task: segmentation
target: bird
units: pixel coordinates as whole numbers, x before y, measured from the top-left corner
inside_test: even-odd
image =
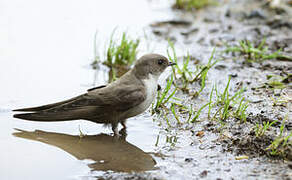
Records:
[[[126,130],[126,120],[131,117],[133,117],[146,111],[153,101],[157,93],[158,79],[167,67],[174,65],[176,65],[176,63],[169,61],[165,56],[158,54],[146,54],[138,59],[135,63],[134,67],[117,80],[106,85],[96,87],[90,89],[85,93],[67,100],[50,104],[34,107],[18,109],[12,111],[22,111],[27,113],[14,114],[12,117],[25,120],[46,122],[80,120],[81,119],[101,124],[110,125],[114,135],[119,135],[118,126],[119,122]]]

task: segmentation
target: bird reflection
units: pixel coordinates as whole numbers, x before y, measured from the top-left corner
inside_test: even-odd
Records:
[[[104,134],[93,135],[83,136],[83,137],[65,134],[37,130],[33,131],[28,131],[16,129],[18,132],[13,133],[14,136],[22,138],[41,142],[47,144],[55,146],[71,154],[80,160],[89,159],[95,161],[95,162],[88,165],[93,170],[101,171],[105,171],[110,170],[120,172],[128,172],[135,171],[135,172],[151,170],[153,169],[156,163],[154,159],[148,154],[143,151],[137,147],[131,144],[126,141],[126,134],[122,131],[123,136],[119,138],[112,136]]]

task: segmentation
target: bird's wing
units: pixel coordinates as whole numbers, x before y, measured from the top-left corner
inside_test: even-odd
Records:
[[[108,110],[115,111],[125,111],[133,107],[138,105],[143,102],[146,98],[146,95],[145,90],[142,86],[124,85],[125,86],[120,86],[113,88],[109,87],[105,89],[102,91],[93,91],[88,93],[88,95],[94,97],[91,99],[99,99],[99,101],[97,102],[93,102],[91,103],[96,103],[97,106],[101,107],[105,110],[110,109]]]
[[[101,91],[97,89],[98,90],[91,91],[86,94],[77,97],[71,101],[55,106],[51,108],[39,111],[33,113],[15,114],[14,117],[22,119],[38,121],[58,121],[80,119],[86,119],[101,118],[106,117],[115,112],[125,111],[131,108],[136,106],[144,101],[146,97],[142,87],[134,87],[131,86],[127,87],[119,87],[112,89],[108,88]]]
[[[125,88],[118,90],[117,98],[118,97],[116,102],[113,102],[113,107],[111,108],[115,108],[118,111],[125,111],[130,109],[140,104],[146,99],[146,95],[145,90],[143,87],[126,87],[128,88],[124,89]]]

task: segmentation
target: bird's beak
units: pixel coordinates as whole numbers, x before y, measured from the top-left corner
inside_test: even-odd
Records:
[[[172,66],[177,64],[173,62],[169,62],[168,66]]]

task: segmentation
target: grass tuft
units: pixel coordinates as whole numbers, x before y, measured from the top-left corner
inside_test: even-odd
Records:
[[[113,39],[114,33],[112,34],[106,53],[106,61],[102,63],[110,67],[125,66],[129,66],[133,64],[136,59],[137,55],[137,49],[139,45],[140,42],[139,39],[133,40],[129,38],[125,32],[124,32],[119,43],[115,43],[115,41]]]
[[[159,112],[160,107],[161,108],[164,108],[166,103],[172,98],[175,93],[177,89],[176,88],[170,93],[171,94],[167,96],[167,95],[169,92],[171,88],[171,86],[173,82],[173,74],[170,79],[167,82],[167,84],[165,88],[161,94],[160,91],[158,91],[157,98],[155,106],[153,105],[155,104],[152,104],[152,108],[153,112]]]
[[[183,62],[182,67],[179,65],[178,60],[174,46],[173,42],[169,41],[169,49],[167,49],[167,51],[168,57],[171,62],[175,62],[177,64],[174,66],[172,66],[172,70],[176,81],[174,83],[175,87],[185,92],[189,93],[189,90],[188,85],[200,80],[200,85],[201,87],[199,91],[194,94],[193,95],[193,96],[197,96],[202,92],[206,85],[206,81],[208,72],[218,61],[218,60],[213,61],[215,52],[215,49],[213,50],[211,55],[206,65],[197,66],[197,70],[195,72],[191,71],[189,65],[190,60],[190,56],[188,53],[187,56],[183,58]],[[179,87],[178,84],[182,84]]]
[[[200,9],[212,4],[214,4],[214,1],[210,0],[176,0],[174,5],[173,6],[174,8],[179,9],[186,10],[190,11],[196,9]]]
[[[292,136],[292,132],[286,132],[286,136],[284,131],[285,123],[285,122],[288,118],[288,113],[285,118],[284,118],[280,127],[280,133],[271,143],[266,150],[270,152],[268,153],[273,156],[277,156],[286,157],[288,152],[290,152],[286,150],[290,147],[290,150],[292,145],[292,140],[290,139]]]
[[[119,39],[114,38],[114,35],[115,31],[113,31],[109,42],[106,49],[104,61],[102,61],[97,49],[97,32],[95,33],[94,40],[94,58],[92,63],[91,64],[92,68],[98,70],[101,63],[105,65],[110,69],[109,74],[109,82],[115,81],[118,77],[120,77],[129,70],[131,65],[133,64],[136,59],[138,51],[138,47],[140,42],[139,38],[134,40],[129,37],[125,31]]]
[[[238,45],[231,47],[229,45],[225,51],[226,52],[238,52],[243,55],[244,55],[246,60],[249,62],[261,62],[266,60],[275,59],[280,59],[284,56],[280,53],[282,53],[282,51],[280,48],[278,51],[270,53],[267,46],[265,46],[266,42],[266,38],[265,38],[257,45],[247,40],[240,40]]]
[[[220,121],[225,120],[230,117],[232,116],[232,111],[234,116],[238,118],[239,117],[242,121],[246,122],[246,115],[247,103],[243,103],[244,98],[242,98],[240,102],[236,111],[233,110],[233,106],[237,104],[239,104],[238,103],[237,99],[242,96],[242,95],[245,90],[244,88],[241,89],[236,92],[235,92],[233,96],[230,95],[229,89],[231,77],[229,75],[229,78],[226,86],[223,92],[223,93],[218,92],[216,84],[213,88],[213,89],[210,94],[209,103],[212,103],[213,90],[214,92],[215,90],[216,98],[216,102],[214,102],[214,104],[210,104],[209,107],[208,117],[210,118],[210,109],[214,107],[216,105],[218,109],[217,110],[213,116],[212,119],[216,119],[217,115],[219,115]]]
[[[241,124],[242,122],[246,122],[247,114],[246,115],[246,110],[248,107],[248,103],[250,102],[246,101],[244,103],[245,98],[243,97],[240,102],[238,106],[236,111],[234,112],[234,116],[239,119],[240,119]]]
[[[258,137],[263,136],[270,127],[277,122],[279,121],[276,120],[272,122],[268,122],[264,121],[262,124],[257,123],[255,127],[255,131],[256,137]]]

